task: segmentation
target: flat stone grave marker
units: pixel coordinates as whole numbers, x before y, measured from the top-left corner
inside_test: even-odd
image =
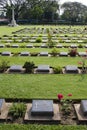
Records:
[[[87,123],[87,100],[81,100],[81,103],[77,104],[74,104],[74,106],[78,120],[80,123]]]
[[[83,40],[78,40],[78,43],[83,43]]]
[[[68,73],[78,73],[78,67],[74,65],[67,65],[65,68],[65,72]]]
[[[5,104],[5,100],[4,99],[0,99],[0,114],[1,114],[3,107]]]
[[[41,47],[42,48],[47,48],[48,46],[46,44],[42,44]]]
[[[22,52],[21,51],[20,56],[29,56],[31,54],[28,52]]]
[[[85,45],[85,48],[87,48],[87,45]]]
[[[40,52],[40,54],[38,55],[43,56],[48,56],[48,52]]]
[[[33,100],[32,104],[31,115],[36,116],[53,116],[54,112],[53,107],[53,100]]]
[[[78,56],[87,56],[87,53],[85,52],[78,52]]]
[[[60,48],[64,47],[60,44],[59,44],[55,47]]]
[[[20,46],[16,44],[14,44],[10,47],[14,48],[18,48]]]
[[[39,65],[37,69],[37,72],[49,72],[50,70],[50,69],[49,65]]]
[[[21,65],[12,65],[9,69],[10,72],[22,72],[23,69]]]
[[[70,45],[71,48],[77,48],[77,45],[75,44]]]
[[[61,52],[60,51],[59,56],[68,56],[68,53],[66,52]]]
[[[11,56],[11,52],[5,51],[6,52],[2,52],[1,55],[4,56]]]
[[[87,116],[87,100],[81,100],[81,102],[80,106],[84,116]]]
[[[4,44],[0,44],[0,48],[2,48],[6,46]]]
[[[27,48],[33,48],[33,45],[31,44],[26,45]]]

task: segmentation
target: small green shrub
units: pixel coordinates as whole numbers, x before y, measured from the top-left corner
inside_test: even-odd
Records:
[[[25,68],[25,72],[28,73],[32,73],[35,66],[36,65],[32,62],[25,62],[24,66],[22,67]]]
[[[35,42],[37,43],[41,43],[42,42],[42,38],[40,37],[38,37]]]
[[[5,46],[9,48],[10,46],[11,48],[11,44],[10,43],[6,43]]]
[[[31,56],[38,56],[38,52],[33,52],[32,51]]]
[[[10,106],[9,115],[11,115],[13,118],[24,117],[25,111],[26,113],[26,105],[23,103],[13,103],[11,107]]]
[[[54,47],[52,50],[51,54],[53,55],[51,56],[57,56],[57,49]]]
[[[53,69],[55,74],[59,74],[62,73],[62,67],[58,66],[59,67],[56,67]]]
[[[9,61],[6,61],[4,60],[0,62],[0,72],[3,72],[7,70]]]
[[[81,48],[84,46],[81,44],[79,44],[78,47]]]

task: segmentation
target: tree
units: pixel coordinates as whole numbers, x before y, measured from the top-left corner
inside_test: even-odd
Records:
[[[62,7],[62,8],[64,11],[62,15],[62,19],[67,20],[65,21],[70,21],[71,23],[80,22],[84,22],[86,18],[87,14],[87,6],[84,5],[80,3],[76,2],[67,2],[63,4]]]
[[[20,14],[21,8],[23,6],[24,0],[0,0],[0,4],[3,9],[5,10],[7,18],[9,18],[11,21],[11,15],[12,11],[11,13],[12,7],[12,5],[14,5],[15,11],[15,18],[17,19],[18,18]]]

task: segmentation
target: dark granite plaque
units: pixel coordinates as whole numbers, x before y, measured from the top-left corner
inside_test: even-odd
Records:
[[[0,48],[3,48],[5,46],[2,44],[0,44]]]
[[[16,44],[13,44],[12,47],[14,48],[18,48],[20,46]]]
[[[1,55],[4,56],[10,56],[11,54],[11,52],[2,52]]]
[[[21,65],[14,65],[10,67],[9,70],[11,72],[21,72],[23,68],[22,67]]]
[[[78,55],[81,56],[87,56],[87,53],[85,52],[78,52]]]
[[[47,48],[47,45],[46,44],[42,44],[41,47],[42,48]]]
[[[74,65],[67,65],[65,68],[66,73],[78,73],[78,67]]]
[[[48,52],[40,52],[40,56],[48,56]]]
[[[50,69],[49,65],[39,65],[37,69],[37,72],[49,72],[50,70]]]
[[[75,44],[73,44],[69,47],[73,48],[77,48],[77,45]]]
[[[31,44],[26,45],[27,48],[32,48],[34,46]]]
[[[2,109],[2,108],[5,102],[5,100],[4,99],[0,99],[0,114]]]
[[[28,52],[22,52],[21,51],[20,56],[29,56],[31,54]]]
[[[81,102],[80,107],[82,112],[84,116],[87,116],[87,100],[81,100]]]
[[[64,47],[60,44],[59,44],[55,47],[60,48]]]
[[[59,56],[68,56],[68,53],[66,52],[60,52]]]
[[[33,100],[32,104],[31,115],[36,116],[53,116],[54,112],[53,107],[53,100]]]

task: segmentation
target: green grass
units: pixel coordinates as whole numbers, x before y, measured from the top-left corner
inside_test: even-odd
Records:
[[[71,97],[74,99],[82,99],[87,98],[87,75],[79,75],[73,74],[75,75],[70,74],[62,75],[63,74],[57,75],[58,74],[52,75],[54,74],[49,75],[45,74],[44,75],[40,74],[1,74],[0,77],[0,97],[9,98],[28,98],[30,99],[35,98],[39,98],[44,99],[42,98],[49,99],[57,99],[57,95],[58,93],[62,93],[64,96],[64,98],[69,98],[66,96],[70,93],[72,93],[73,96]]]
[[[57,75],[59,74],[52,75],[54,74],[50,75],[44,74],[45,75],[39,74],[0,74],[0,97],[3,98],[25,98],[31,99],[35,98],[48,99],[57,99],[57,95],[58,93],[62,93],[64,96],[64,98],[69,98],[66,96],[70,93],[72,93],[72,99],[87,99],[87,75],[75,75],[69,74],[63,75],[64,74]],[[21,64],[23,65],[25,61],[34,61],[35,65],[44,64],[48,64],[53,67],[58,65],[63,66],[67,65],[68,64],[73,64],[78,65],[78,61],[82,60],[81,59],[80,57],[70,58],[72,57],[4,57],[0,56],[0,60],[6,60],[10,61],[9,65],[16,64]],[[10,124],[0,124],[0,130],[16,130],[14,129],[21,130],[87,130],[87,126],[83,125],[85,126],[79,125],[81,126],[73,126],[53,125],[28,125]],[[28,28],[37,27],[44,27],[42,26],[19,26],[14,28],[12,27],[4,26],[0,26],[0,37],[1,37],[6,34],[7,35],[12,35],[12,32],[22,29],[26,27]],[[51,52],[52,49],[35,48],[31,49],[25,48],[0,48],[0,52],[4,51],[19,52],[23,51],[36,52],[46,51]],[[63,49],[58,49],[61,53],[61,51],[65,51],[68,52],[68,49],[62,48]],[[59,26],[61,29],[66,28],[68,28],[68,26]],[[26,33],[28,34],[22,34],[23,35],[40,35],[38,34],[32,34]],[[87,49],[83,48],[85,49],[78,49],[78,51],[84,51]],[[74,26],[73,28],[79,28],[81,27],[79,26]],[[58,27],[56,26],[43,26],[46,27]],[[68,35],[74,36],[74,34],[67,34]],[[80,36],[81,35],[82,37],[82,34],[76,34]],[[82,26],[81,26],[82,29],[84,27]],[[22,35],[20,34],[18,34],[18,35]],[[59,34],[58,35],[62,36]]]
[[[0,52],[7,51],[13,52],[14,53],[18,53],[22,51],[36,52],[40,53],[38,52],[44,52],[45,51],[51,53],[53,49],[54,48],[0,48]],[[61,52],[69,52],[69,48],[56,48],[56,49],[58,53]],[[85,52],[87,49],[85,48],[78,48],[78,50],[77,48],[78,52]]]
[[[80,125],[82,126],[68,126],[54,125],[17,125],[19,124],[11,125],[12,124],[8,125],[10,124],[6,125],[7,124],[3,125],[1,124],[0,126],[0,130],[17,130],[15,129],[20,130],[87,130],[87,126],[83,125],[85,126]]]
[[[0,56],[0,61],[5,60],[5,61],[9,61],[9,64],[10,66],[14,64],[25,65],[23,64],[27,61],[33,61],[34,62],[36,66],[42,64],[46,64],[51,66],[54,67],[60,66],[63,67],[67,65],[75,65],[79,66],[78,62],[79,62],[83,59],[80,57],[44,57],[36,56],[38,57],[33,57],[25,56],[27,57],[23,56],[16,56],[12,57],[6,56]],[[87,64],[87,59],[86,62]]]

